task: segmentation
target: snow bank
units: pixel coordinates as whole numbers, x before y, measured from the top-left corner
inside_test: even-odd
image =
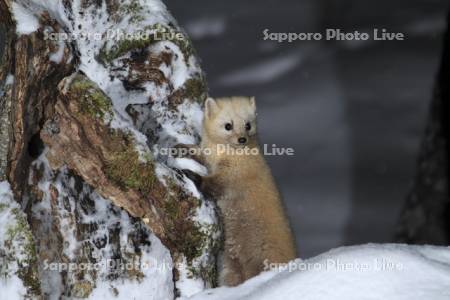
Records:
[[[274,270],[265,272],[237,287],[231,288],[225,287],[206,291],[189,298],[181,299],[202,300],[248,299],[319,300],[353,300],[371,299],[400,300],[429,299],[438,300],[450,299],[450,247],[414,246],[390,244],[383,245],[367,244],[369,245],[338,248],[316,257],[303,261],[299,260],[289,263],[290,269],[279,271]]]

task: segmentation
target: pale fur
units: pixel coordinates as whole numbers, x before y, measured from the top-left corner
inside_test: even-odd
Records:
[[[204,129],[201,147],[212,149],[211,155],[205,155],[204,160],[209,169],[210,175],[204,178],[203,187],[215,190],[224,226],[225,239],[221,270],[219,276],[219,281],[221,285],[235,286],[263,271],[267,263],[284,263],[296,258],[295,243],[283,205],[280,195],[266,161],[262,155],[234,155],[230,153],[217,153],[217,144],[226,144],[236,149],[242,147],[238,142],[238,137],[246,137],[248,141],[245,146],[251,148],[259,147],[256,132],[256,108],[254,98],[240,97],[214,99],[209,98],[205,104],[205,115],[203,125]],[[233,122],[233,131],[226,131],[223,126],[228,122]],[[246,130],[245,125],[248,121],[251,125],[251,131]]]

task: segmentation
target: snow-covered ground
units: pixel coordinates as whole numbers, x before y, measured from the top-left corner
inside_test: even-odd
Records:
[[[255,300],[346,300],[446,300],[450,299],[450,248],[427,246],[413,246],[390,244],[379,245],[373,244],[339,248],[304,261],[299,260],[286,265],[283,270],[274,270],[265,272],[237,287],[232,288],[224,287],[203,292],[188,299],[193,300],[238,300],[242,299]]]

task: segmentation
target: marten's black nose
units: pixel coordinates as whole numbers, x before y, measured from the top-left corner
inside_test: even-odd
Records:
[[[244,137],[242,137],[238,139],[238,142],[241,144],[245,144],[247,141],[248,140]]]

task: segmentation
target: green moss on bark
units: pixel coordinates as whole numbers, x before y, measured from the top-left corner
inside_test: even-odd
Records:
[[[192,78],[187,80],[184,85],[185,93],[186,97],[200,103],[202,103],[206,100],[207,94],[207,85],[205,80],[201,77],[202,78]]]
[[[106,175],[120,187],[124,190],[132,189],[140,192],[141,194],[146,195],[150,194],[154,189],[158,179],[156,177],[153,163],[149,160],[144,162],[139,159],[139,155],[131,143],[127,148],[122,151],[115,152],[111,158],[108,161],[105,171]]]
[[[144,10],[143,9],[142,5],[137,1],[130,1],[130,3],[122,5],[121,10],[122,11],[124,15],[129,16],[130,20],[130,22],[135,24],[141,22],[145,20],[145,17],[140,13]]]
[[[201,204],[201,200],[192,196],[184,191],[181,187],[175,183],[173,179],[165,178],[167,185],[167,192],[164,198],[164,206],[165,212],[168,216],[170,221],[167,225],[168,231],[170,232],[172,243],[174,243],[179,251],[179,252],[184,254],[189,264],[191,264],[195,258],[199,257],[203,252],[208,241],[209,237],[198,223],[191,219],[197,209]]]
[[[83,76],[79,75],[72,82],[70,87],[70,91],[75,94],[75,95],[80,102],[80,112],[85,115],[88,115],[93,118],[100,118],[104,119],[106,115],[113,116],[112,105],[111,100],[90,80]]]
[[[88,281],[80,281],[75,283],[74,283],[71,288],[71,295],[76,298],[87,298],[92,293],[93,289],[94,288],[92,283]]]

